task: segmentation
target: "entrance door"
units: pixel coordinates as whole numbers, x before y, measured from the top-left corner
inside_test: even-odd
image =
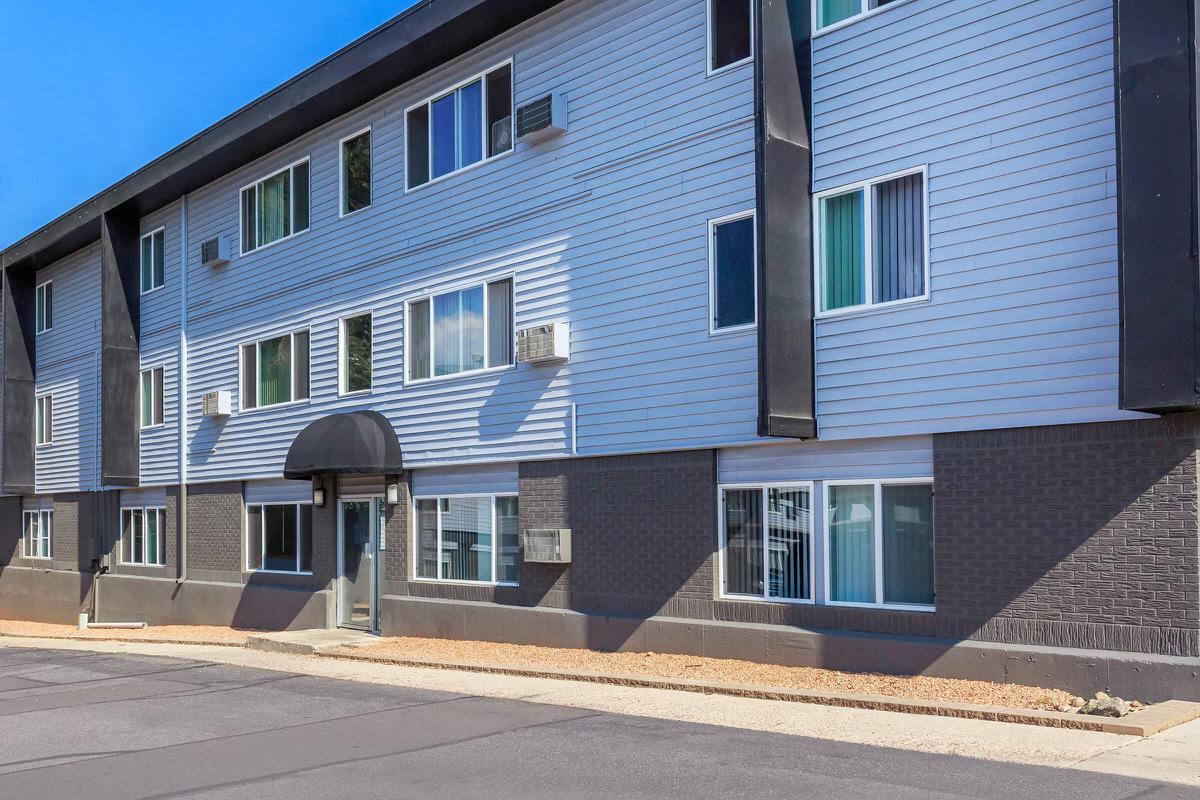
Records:
[[[339,499],[338,536],[339,567],[338,620],[340,626],[356,628],[372,631],[377,630],[378,539],[378,522],[376,510],[383,505],[378,498]]]

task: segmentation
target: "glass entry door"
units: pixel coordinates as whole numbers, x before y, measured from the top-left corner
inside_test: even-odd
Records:
[[[344,499],[339,501],[338,540],[338,621],[340,626],[372,630],[377,630],[378,536],[378,515],[376,509],[383,505],[378,498]]]

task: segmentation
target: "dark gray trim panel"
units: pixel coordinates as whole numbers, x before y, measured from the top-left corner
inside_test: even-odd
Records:
[[[140,356],[138,334],[140,327],[139,258],[139,220],[130,207],[106,213],[101,218],[101,369],[100,382],[101,486],[136,486],[139,482],[140,445],[139,394]]]
[[[759,0],[755,68],[757,214],[759,295],[758,308],[759,435],[804,438],[816,437],[814,370],[811,221],[810,74],[809,70],[810,0]]]
[[[1161,411],[1200,408],[1200,376],[1197,371],[1200,348],[1200,277],[1197,253],[1196,89],[1195,51],[1196,0],[1118,0],[1115,6],[1115,70],[1118,146],[1117,161],[1120,273],[1120,406],[1126,410]]]
[[[1,480],[4,492],[10,494],[25,494],[33,492],[35,476],[33,422],[35,398],[35,276],[33,272],[15,273],[4,271],[2,275],[3,329],[3,447]]]
[[[219,122],[2,252],[0,263],[5,269],[25,261],[36,270],[99,238],[101,215],[128,204],[140,217],[392,89],[476,47],[557,4],[560,0],[426,0]]]

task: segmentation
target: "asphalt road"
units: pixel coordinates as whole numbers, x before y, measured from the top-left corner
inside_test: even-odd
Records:
[[[0,799],[115,800],[170,797],[272,799],[336,798],[340,800],[562,798],[808,798],[835,799],[1038,798],[1198,798],[1196,789],[1078,771],[1015,765],[831,742],[818,739],[592,712],[578,709],[360,683],[158,657],[30,649],[0,649]]]

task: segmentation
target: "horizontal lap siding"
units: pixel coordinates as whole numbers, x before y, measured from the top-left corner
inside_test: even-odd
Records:
[[[237,344],[303,327],[311,327],[311,401],[281,409],[261,410],[220,420],[189,417],[190,480],[277,476],[294,435],[307,423],[332,412],[371,407],[386,414],[397,431],[408,467],[554,457],[727,444],[754,440],[757,379],[754,333],[708,336],[707,219],[754,207],[752,71],[748,66],[706,78],[704,0],[623,0],[603,3],[573,2],[193,194],[189,199],[190,241],[229,236],[236,257],[226,268],[200,267],[191,253],[189,387],[193,409],[204,391],[231,389],[238,409]],[[411,192],[404,192],[403,108],[511,56],[515,61],[515,93],[518,104],[555,89],[568,94],[569,134]],[[404,386],[403,306],[406,299],[475,280],[513,275],[517,328],[558,320],[571,324],[571,363]],[[238,257],[238,189],[306,155],[311,159],[311,229],[294,239]],[[337,319],[362,310],[374,311],[374,390],[370,395],[340,398],[337,393]],[[344,219],[338,219],[338,139],[369,124],[373,131],[373,207]]]
[[[518,466],[515,462],[508,464],[493,464],[459,468],[440,468],[417,470],[412,473],[412,492],[414,496],[436,496],[514,493],[518,492]]]
[[[1080,0],[1056,4],[1013,0],[914,0],[814,39],[814,186],[817,191],[927,163],[929,169],[930,302],[819,320],[816,327],[817,410],[821,438],[840,439],[1113,419],[1134,416],[1117,410],[1118,328],[1112,10],[1109,0]]]
[[[37,381],[36,395],[53,395],[52,443],[37,447],[35,452],[36,492],[60,492],[85,491],[98,488],[98,428],[99,406],[98,390],[100,325],[100,249],[96,244],[75,253],[38,272],[37,282],[53,281],[53,329],[36,336]]]
[[[179,338],[181,262],[181,209],[178,201],[143,218],[141,222],[142,235],[164,227],[164,286],[141,296],[140,323],[140,360],[142,369],[164,367],[164,409],[162,426],[141,431],[140,442],[141,464],[141,483],[149,485],[178,482],[180,409],[179,402]]]
[[[718,451],[718,478],[721,483],[750,483],[878,478],[908,478],[933,476],[932,439],[929,435],[885,439],[824,442],[819,441],[778,443],[744,447],[725,448]]]

